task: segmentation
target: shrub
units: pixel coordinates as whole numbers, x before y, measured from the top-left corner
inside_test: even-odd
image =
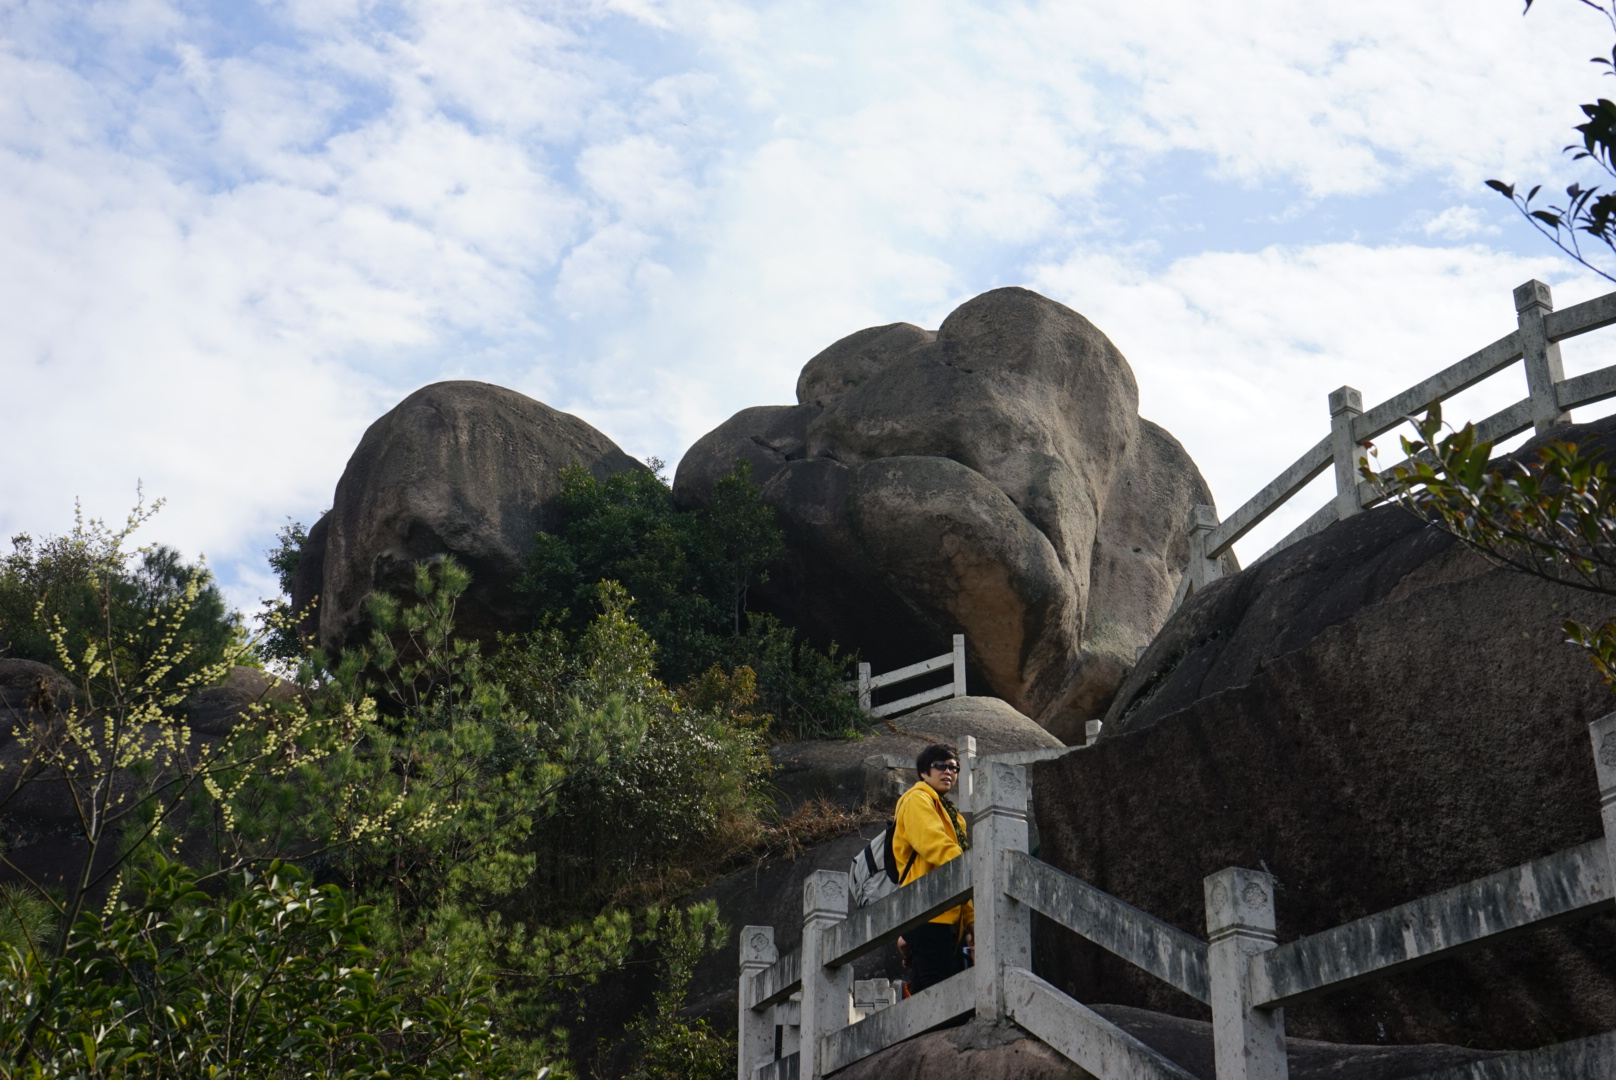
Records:
[[[785,551],[772,509],[761,502],[746,463],[739,462],[734,473],[716,483],[712,507],[679,512],[661,474],[637,470],[598,480],[579,466],[566,469],[560,502],[562,523],[556,533],[541,533],[520,588],[531,597],[540,627],[578,630],[591,610],[599,582],[617,581],[634,600],[637,620],[657,645],[656,674],[672,686],[697,678],[714,666],[727,670],[749,666],[756,674],[763,709],[789,738],[854,735],[866,718],[842,687],[856,658],[837,649],[817,650],[777,619],[747,610],[749,589],[767,580],[768,569]]]
[[[56,964],[47,963],[35,952],[0,944],[0,1056],[6,1076],[156,1078],[166,1080],[301,1077],[463,1078],[509,1076],[509,1067],[488,1022],[484,983],[474,983],[456,996],[420,998],[405,992],[413,973],[375,956],[371,909],[353,906],[336,886],[315,887],[296,869],[278,863],[236,879],[233,894],[217,899],[198,889],[196,876],[178,864],[161,860],[136,877],[137,900],[115,896],[104,913],[86,913],[77,921]]]
[[[55,665],[63,649],[77,657],[92,643],[116,642],[116,649],[101,656],[124,673],[150,672],[160,652],[171,659],[166,677],[172,685],[220,662],[228,652],[251,663],[252,654],[238,647],[246,640],[241,618],[228,610],[222,594],[205,566],[185,563],[178,551],[158,545],[127,552],[123,542],[162,505],[137,506],[123,530],[110,529],[102,520],[79,517],[71,533],[37,540],[24,532],[12,537],[12,553],[0,559],[0,654]]]

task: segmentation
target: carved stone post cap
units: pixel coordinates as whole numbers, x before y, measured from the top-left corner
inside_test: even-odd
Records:
[[[1533,306],[1540,306],[1552,311],[1553,305],[1551,289],[1546,283],[1533,279],[1517,287],[1512,291],[1517,312],[1522,312]]]
[[[804,882],[803,907],[805,921],[816,918],[832,918],[838,921],[846,916],[848,908],[849,892],[848,875],[844,872],[818,870],[810,874]]]
[[[770,926],[756,926],[750,925],[743,928],[739,937],[739,961],[742,966],[769,966],[778,961],[778,952],[774,940],[774,928]]]
[[[1208,531],[1217,527],[1219,520],[1215,507],[1209,505],[1199,504],[1192,508],[1189,521],[1190,532]]]
[[[1363,411],[1361,391],[1349,386],[1342,386],[1328,395],[1329,410],[1332,417],[1346,412],[1359,413]]]
[[[1025,767],[998,761],[989,760],[978,764],[976,781],[978,796],[978,805],[985,810],[1025,814],[1028,806],[1028,784]]]
[[[1272,875],[1259,871],[1240,868],[1227,868],[1204,879],[1207,930],[1212,941],[1237,933],[1242,933],[1272,939],[1275,925],[1274,882]]]

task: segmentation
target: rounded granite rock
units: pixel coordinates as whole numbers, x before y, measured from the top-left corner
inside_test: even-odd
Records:
[[[511,390],[483,382],[448,381],[418,389],[368,428],[336,487],[332,509],[312,530],[294,581],[293,608],[300,612],[318,600],[318,640],[327,647],[352,643],[362,624],[362,604],[374,590],[405,593],[412,588],[415,563],[451,556],[471,571],[474,583],[456,607],[460,632],[481,638],[525,628],[526,609],[513,587],[525,570],[536,532],[554,528],[563,470],[576,462],[600,480],[623,471],[646,468],[586,422]]]
[[[1078,313],[1028,290],[1005,287],[962,304],[934,333],[903,323],[860,330],[809,360],[798,381],[798,405],[745,409],[693,445],[676,470],[675,497],[685,506],[705,505],[717,480],[744,459],[785,532],[786,562],[755,590],[761,604],[818,640],[855,648],[881,672],[944,652],[954,633],[965,633],[972,681],[1070,742],[1082,739],[1084,721],[1101,715],[1136,655],[1165,619],[1188,553],[1187,524],[1192,506],[1212,501],[1195,465],[1172,436],[1139,416],[1137,389],[1128,363],[1106,336]]]

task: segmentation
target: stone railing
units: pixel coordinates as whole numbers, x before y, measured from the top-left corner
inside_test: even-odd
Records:
[[[1381,498],[1376,486],[1359,475],[1359,464],[1365,457],[1364,444],[1402,424],[1407,418],[1482,381],[1522,359],[1529,396],[1476,424],[1480,440],[1498,442],[1533,428],[1540,436],[1571,422],[1569,409],[1616,396],[1616,365],[1566,380],[1558,342],[1616,323],[1616,292],[1555,312],[1549,286],[1534,279],[1513,290],[1518,328],[1464,359],[1365,412],[1360,392],[1346,385],[1328,395],[1331,431],[1222,522],[1210,506],[1195,506],[1191,519],[1191,556],[1173,603],[1174,610],[1196,589],[1222,576],[1217,559],[1324,471],[1333,466],[1337,494],[1330,501],[1264,553],[1258,560],[1375,504]]]
[[[1283,1007],[1346,985],[1376,978],[1546,923],[1610,909],[1616,897],[1616,712],[1590,725],[1605,837],[1288,943],[1276,943],[1275,882],[1268,873],[1231,867],[1204,879],[1206,942],[1030,856],[1026,767],[990,757],[974,763],[972,849],[877,903],[850,913],[846,874],[818,870],[805,881],[802,945],[781,957],[771,927],[747,926],[740,935],[738,1080],[817,1080],[890,1046],[967,1015],[1012,1021],[1100,1080],[1197,1080],[1191,1074],[1032,972],[1031,914],[1038,913],[1211,1007],[1216,1080],[1284,1080],[1288,1075]],[[852,961],[969,898],[976,908],[976,966],[902,1001],[884,981],[854,982]],[[1616,1032],[1429,1074],[1420,1080],[1589,1080],[1616,1076]]]
[[[875,718],[892,716],[939,700],[966,695],[965,635],[954,634],[950,652],[872,677],[870,663],[859,663],[857,681],[846,684],[847,690],[858,693],[860,707]],[[951,667],[953,676],[952,682],[879,706],[872,707],[873,691]]]

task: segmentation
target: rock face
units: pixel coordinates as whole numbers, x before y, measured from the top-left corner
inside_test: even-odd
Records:
[[[817,638],[856,647],[881,670],[947,651],[952,633],[966,633],[972,679],[1068,741],[1081,738],[1083,721],[1102,713],[1134,657],[1164,620],[1188,553],[1186,523],[1192,506],[1212,499],[1192,460],[1168,433],[1138,416],[1137,389],[1127,362],[1107,338],[1082,316],[1033,292],[1009,287],[984,294],[959,308],[933,333],[904,323],[868,329],[844,338],[808,362],[798,379],[797,406],[747,408],[697,442],[678,466],[674,493],[683,505],[703,505],[737,460],[746,460],[787,534],[788,562],[760,591],[762,603]]]
[[[1097,745],[1032,769],[1044,859],[1163,919],[1204,938],[1203,877],[1227,866],[1266,868],[1278,877],[1278,934],[1282,943],[1602,836],[1588,723],[1616,706],[1584,654],[1561,640],[1563,620],[1603,621],[1611,600],[1497,568],[1395,506],[1356,515],[1196,594],[1170,621],[1120,691]],[[1607,1030],[1616,1007],[1616,917],[1606,914],[1547,929],[1385,980],[1343,990],[1285,1011],[1291,1034],[1344,1042],[1436,1042],[1521,1050]],[[1094,950],[1054,934],[1044,940],[1058,982],[1079,998],[1202,1016],[1199,1006]],[[1578,443],[1608,439],[1616,421],[1570,431]]]
[[[771,778],[783,814],[815,798],[824,797],[851,809],[865,803],[895,803],[894,781],[901,782],[904,791],[916,781],[912,760],[928,745],[939,742],[961,747],[967,734],[978,738],[978,756],[1060,747],[1062,742],[1000,699],[972,696],[943,700],[892,720],[893,730],[855,740],[809,740],[775,746],[771,750],[774,772]],[[889,770],[886,758],[902,759],[906,767]]]
[[[1013,1026],[972,1019],[967,1024],[922,1035],[857,1062],[836,1075],[843,1080],[1089,1080],[1090,1074],[1075,1066],[1057,1052]],[[1484,1060],[1497,1055],[1455,1046],[1435,1045],[1390,1047],[1336,1044],[1293,1038],[1286,1040],[1290,1076],[1296,1080],[1395,1080]],[[1211,1024],[1121,1006],[1099,1005],[1093,1010],[1195,1076],[1207,1080],[1214,1080]]]
[[[536,532],[552,528],[563,468],[576,461],[599,478],[642,467],[587,423],[513,391],[486,383],[455,380],[433,384],[416,391],[369,427],[336,486],[332,510],[311,530],[294,583],[293,607],[302,612],[318,594],[317,635],[326,646],[350,642],[361,625],[363,599],[375,590],[408,591],[416,562],[451,555],[471,571],[474,582],[456,610],[461,631],[479,637],[523,628],[523,607],[511,587],[524,571]]]
[[[296,686],[258,669],[237,665],[222,684],[197,691],[185,704],[188,722],[196,733],[207,736],[226,736],[254,704],[271,706],[294,701],[299,694]]]

